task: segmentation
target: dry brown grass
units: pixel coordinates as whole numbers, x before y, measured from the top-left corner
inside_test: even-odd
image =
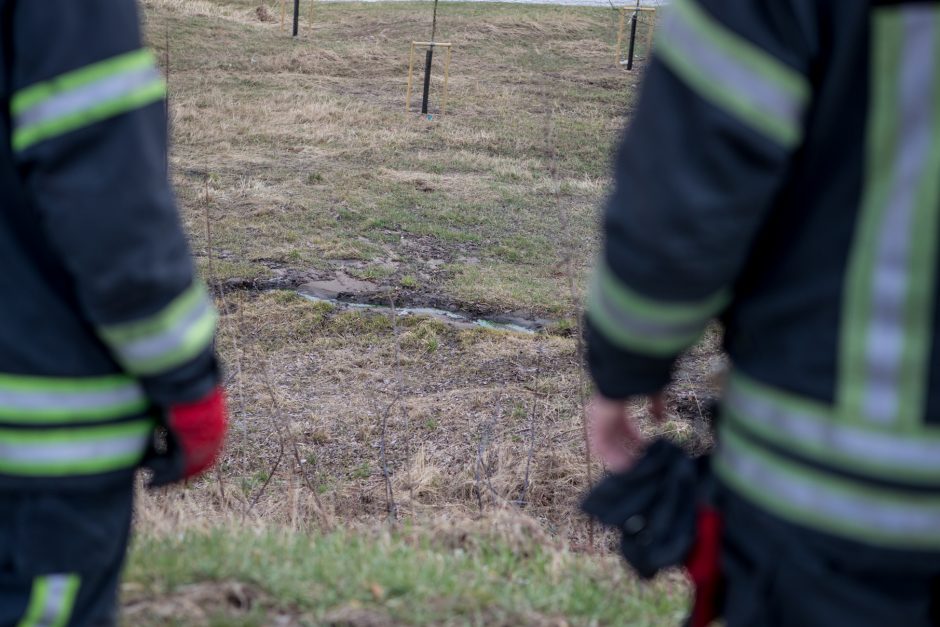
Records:
[[[472,311],[554,316],[565,331],[577,307],[561,268],[562,241],[573,242],[576,293],[596,248],[596,213],[608,185],[607,161],[635,80],[612,64],[611,14],[603,10],[448,4],[441,21],[442,37],[456,42],[450,116],[432,123],[402,111],[407,44],[427,29],[420,5],[318,5],[314,23],[303,22],[300,42],[289,41],[275,23],[259,20],[258,2],[246,0],[146,0],[148,29],[159,48],[170,29],[173,174],[197,256],[207,261],[206,198],[211,212],[213,282],[243,287],[258,278],[289,285],[349,272],[395,294],[398,302],[430,302]],[[388,516],[386,465],[399,521],[463,520],[496,516],[537,526],[540,534],[584,548],[586,531],[576,505],[586,487],[576,342],[565,333],[531,335],[458,328],[410,316],[393,325],[387,315],[339,310],[306,301],[289,292],[229,291],[225,294],[219,344],[226,371],[233,420],[220,473],[168,491],[142,494],[139,512],[141,528],[164,532],[187,525],[277,525],[299,530],[377,523]],[[716,357],[712,342],[690,358],[676,388],[672,432],[698,444],[704,437],[687,426],[714,386],[704,372]],[[545,115],[551,108],[558,170],[551,177],[544,144]],[[550,195],[556,192],[567,219],[562,220]]]
[[[140,524],[163,533],[178,526],[219,524],[278,525],[297,530],[330,529],[354,523],[370,525],[386,520],[387,506],[380,454],[382,409],[395,397],[400,401],[389,413],[386,451],[398,519],[433,524],[443,520],[505,515],[535,520],[542,530],[577,547],[586,547],[585,527],[576,507],[586,485],[574,340],[564,337],[460,329],[429,319],[406,317],[398,319],[400,354],[396,361],[396,337],[388,317],[378,313],[341,311],[324,304],[314,305],[288,292],[228,295],[219,344],[230,378],[229,389],[232,423],[222,467],[223,491],[215,477],[206,477],[183,489],[141,496]],[[703,441],[693,430],[687,398],[693,393],[704,402],[714,385],[705,374],[713,353],[703,348],[692,356],[674,397],[674,419],[662,429],[692,444]]]

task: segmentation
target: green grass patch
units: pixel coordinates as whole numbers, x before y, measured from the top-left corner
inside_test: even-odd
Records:
[[[426,625],[533,624],[563,620],[572,625],[676,625],[682,620],[687,593],[680,581],[669,577],[644,585],[625,572],[616,558],[575,554],[564,550],[543,547],[533,540],[509,542],[490,537],[480,544],[471,541],[453,547],[453,538],[442,541],[431,535],[412,531],[356,533],[345,531],[311,535],[283,532],[216,531],[191,531],[169,536],[144,534],[135,539],[124,581],[150,600],[171,599],[189,586],[211,582],[240,582],[261,591],[253,608],[231,608],[222,599],[213,624],[266,625],[274,615],[290,614],[301,624],[325,624],[333,614],[353,609],[386,618],[390,624]],[[183,615],[177,624],[189,624]]]

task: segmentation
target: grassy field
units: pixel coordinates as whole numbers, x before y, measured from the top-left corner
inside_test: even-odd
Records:
[[[590,529],[576,509],[589,480],[580,415],[590,385],[581,372],[575,330],[586,274],[597,251],[599,210],[608,188],[610,158],[633,100],[638,77],[615,64],[616,14],[608,9],[443,2],[438,16],[438,40],[454,43],[447,114],[429,120],[404,106],[409,41],[430,36],[430,3],[324,4],[304,2],[299,40],[279,30],[277,5],[256,0],[145,0],[146,33],[168,73],[173,137],[171,173],[202,273],[213,287],[222,316],[219,340],[233,418],[226,453],[218,472],[182,488],[141,496],[136,541],[125,586],[125,612],[132,624],[482,624],[677,625],[687,591],[673,575],[648,586],[635,582],[610,554],[611,538]],[[699,448],[708,441],[695,426],[722,364],[711,337],[684,360],[669,396],[672,419],[660,430]],[[406,307],[430,306],[474,316],[539,321],[539,333],[517,333],[302,298],[310,285],[341,285],[344,299]],[[439,65],[431,88],[435,113],[443,76]],[[593,478],[603,470],[591,460]]]

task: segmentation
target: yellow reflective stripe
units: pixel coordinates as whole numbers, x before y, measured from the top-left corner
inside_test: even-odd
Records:
[[[10,475],[44,477],[58,477],[106,473],[135,467],[139,464],[146,450],[155,425],[152,419],[147,418],[122,423],[89,427],[75,427],[55,429],[12,429],[0,428],[0,472]]]
[[[139,383],[135,379],[122,375],[76,378],[27,376],[0,373],[0,423],[37,425],[44,424],[62,424],[72,422],[96,422],[131,416],[145,411],[149,404]]]
[[[865,185],[846,276],[840,337],[838,404],[844,419],[882,428],[915,433],[921,430],[928,394],[931,342],[933,334],[940,192],[940,126],[940,10],[934,4],[912,3],[878,7],[872,14],[871,102],[867,133]]]
[[[676,75],[703,98],[784,147],[793,147],[802,138],[802,119],[811,95],[810,82],[800,73],[716,20],[694,0],[674,0],[667,10],[657,54]]]
[[[596,270],[588,300],[588,316],[599,332],[609,341],[624,349],[657,356],[673,356],[692,345],[700,338],[710,319],[720,312],[729,300],[729,295],[723,291],[697,302],[668,302],[655,300],[641,295],[622,282],[603,261]]]
[[[723,421],[719,428],[719,449],[714,461],[715,472],[720,479],[733,490],[754,503],[791,522],[843,537],[881,546],[906,549],[924,548],[940,549],[940,492],[918,493],[883,488],[816,469],[778,455],[740,435],[734,425]]]
[[[940,430],[925,428],[916,433],[896,432],[853,421],[846,421],[834,408],[758,382],[737,371],[732,374],[723,401],[723,418],[741,433],[750,433],[785,450],[795,452],[822,465],[861,475],[919,485],[940,485]]]
[[[152,54],[146,50],[136,50],[67,73],[47,81],[27,87],[14,94],[10,104],[13,121],[13,134],[12,143],[14,150],[21,151],[39,142],[163,99],[165,95],[165,85],[156,67]]]
[[[17,623],[17,627],[65,627],[72,615],[80,583],[80,576],[73,574],[58,574],[38,577],[34,580],[29,603],[26,613],[22,619]]]
[[[121,364],[130,372],[137,375],[152,375],[167,371],[184,364],[205,350],[213,340],[217,319],[216,313],[204,285],[200,282],[196,282],[160,311],[147,318],[117,325],[110,325],[99,328],[99,334],[111,348]]]

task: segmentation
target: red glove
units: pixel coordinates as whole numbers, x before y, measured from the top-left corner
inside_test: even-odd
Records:
[[[723,580],[720,568],[720,557],[722,522],[718,511],[709,507],[701,507],[697,516],[697,526],[695,543],[685,563],[686,568],[695,588],[695,595],[692,612],[688,625],[692,627],[706,627],[719,618],[719,604]]]
[[[176,438],[183,454],[183,478],[190,478],[203,472],[212,466],[217,459],[223,445],[227,422],[227,413],[224,393],[221,387],[216,386],[207,396],[194,402],[177,404],[169,408],[168,425]]]

